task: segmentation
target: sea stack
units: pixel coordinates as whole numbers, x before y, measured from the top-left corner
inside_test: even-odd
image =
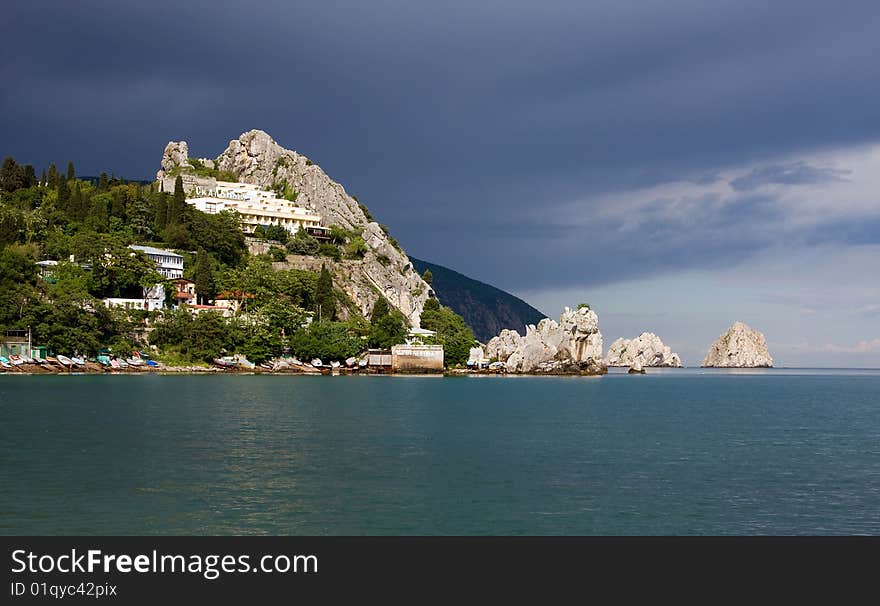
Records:
[[[602,359],[602,338],[596,313],[587,306],[582,306],[575,310],[566,307],[557,322],[548,318],[543,319],[536,325],[528,325],[524,336],[520,336],[517,331],[505,329],[485,346],[488,357],[505,363],[506,371],[512,373],[543,374],[582,374],[587,375],[606,374],[607,367]]]
[[[701,365],[701,367],[747,368],[772,367],[773,361],[769,353],[764,335],[741,322],[736,322],[725,331],[712,345]]]
[[[637,363],[641,366],[648,367],[681,367],[682,363],[678,354],[672,352],[670,347],[663,344],[662,340],[654,333],[644,332],[636,338],[632,339],[620,338],[614,341],[609,348],[606,360],[607,366],[632,366]]]

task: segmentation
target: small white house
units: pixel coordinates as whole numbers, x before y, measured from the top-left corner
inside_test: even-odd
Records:
[[[424,344],[425,340],[435,336],[436,332],[430,330],[419,328],[410,328],[406,340],[406,344],[411,345],[415,345]]]
[[[129,248],[143,252],[156,266],[158,272],[168,279],[177,279],[183,277],[183,257],[176,253],[169,251],[148,246],[132,245]]]

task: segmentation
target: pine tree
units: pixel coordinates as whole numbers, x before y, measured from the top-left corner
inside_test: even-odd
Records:
[[[68,210],[70,198],[70,190],[67,181],[56,177],[58,184],[58,189],[57,204],[59,209],[66,212]]]
[[[47,183],[49,187],[55,189],[58,185],[58,172],[53,161],[53,163],[50,163],[47,174]]]
[[[98,184],[97,188],[99,192],[103,192],[109,190],[109,180],[106,172],[102,172],[100,175]]]
[[[214,280],[210,260],[207,253],[201,248],[197,254],[194,274],[195,290],[200,302],[204,304],[209,300],[213,299],[216,293]]]
[[[40,185],[45,186],[47,183],[47,173],[45,169],[42,172],[40,181]]]
[[[174,225],[183,222],[186,203],[185,193],[182,178],[179,174],[175,181],[175,190],[172,199],[168,202],[166,225]]]
[[[433,281],[433,276],[432,272],[428,269],[426,269],[422,276],[423,281],[427,283],[430,287],[432,285]]]
[[[71,180],[75,179],[75,175],[74,166],[72,161],[71,160],[68,164],[67,171],[67,180]]]
[[[0,172],[0,189],[11,192],[14,191],[20,187],[18,166],[15,161],[10,155],[4,158]]]
[[[332,286],[332,279],[326,265],[322,264],[322,269],[316,284],[315,295],[315,310],[320,321],[331,321],[335,319],[336,309],[335,297]]]
[[[371,315],[371,322],[376,323],[382,318],[388,315],[389,311],[389,307],[385,297],[379,296],[373,308]]]

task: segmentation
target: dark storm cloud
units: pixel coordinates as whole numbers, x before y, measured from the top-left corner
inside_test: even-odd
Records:
[[[413,253],[510,288],[608,280],[661,270],[674,262],[702,265],[741,259],[773,240],[772,203],[753,198],[739,206],[694,205],[691,217],[666,217],[662,207],[628,233],[624,219],[596,219],[593,230],[581,227],[596,209],[589,204],[604,194],[673,181],[716,183],[720,166],[771,163],[776,155],[875,141],[880,135],[880,78],[876,77],[880,7],[875,2],[741,1],[462,2],[356,1],[238,3],[216,2],[30,2],[8,7],[0,31],[7,54],[0,66],[0,152],[39,165],[73,159],[83,174],[109,170],[133,177],[151,177],[167,140],[187,139],[194,154],[213,156],[242,131],[261,127],[284,145],[304,152],[369,206]],[[768,167],[738,184],[804,181],[811,166],[789,173]],[[586,200],[572,220],[557,216],[571,199]],[[614,261],[616,271],[588,256],[597,252]]]
[[[754,169],[749,173],[736,178],[730,181],[730,185],[737,191],[749,191],[767,184],[798,185],[811,185],[846,180],[848,172],[835,169],[815,167],[805,162],[796,162],[791,164],[766,166]]]

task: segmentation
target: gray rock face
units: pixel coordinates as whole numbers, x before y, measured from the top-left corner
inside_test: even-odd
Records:
[[[172,142],[167,143],[164,151],[161,163],[161,169],[157,174],[157,180],[161,181],[165,176],[175,168],[179,166],[190,166],[188,159],[188,145],[186,141]]]
[[[610,366],[633,366],[637,364],[646,367],[681,367],[682,363],[678,354],[672,352],[670,347],[663,344],[660,338],[653,333],[643,332],[639,337],[632,339],[626,339],[620,338],[614,341],[609,348],[606,358],[606,363]]]
[[[598,316],[586,307],[575,310],[565,308],[558,322],[547,318],[540,321],[537,326],[528,325],[524,337],[512,330],[503,330],[497,337],[493,337],[486,346],[487,356],[504,362],[507,372],[521,373],[572,374],[602,374],[608,370],[602,359],[602,336],[598,326]]]
[[[232,140],[212,165],[219,170],[232,172],[240,182],[252,184],[268,189],[277,184],[285,183],[290,190],[297,192],[296,204],[316,211],[322,216],[324,226],[337,225],[346,229],[361,232],[367,246],[367,252],[363,260],[346,264],[341,272],[334,272],[334,282],[353,299],[363,314],[368,314],[380,293],[409,319],[411,326],[419,328],[421,314],[426,300],[433,295],[433,291],[414,269],[407,255],[394,246],[378,224],[369,222],[357,201],[347,194],[343,186],[330,179],[319,166],[312,163],[307,157],[282,147],[263,130],[251,130]],[[156,176],[161,181],[173,168],[187,163],[188,149],[186,142],[171,142],[166,147],[162,162],[162,168]]]
[[[314,164],[305,156],[282,147],[262,130],[250,130],[231,142],[217,160],[217,169],[233,172],[241,182],[254,184],[267,188],[286,181],[289,188],[298,193],[296,204],[318,211],[328,224],[335,224],[348,229],[364,228],[368,221],[355,200],[347,194],[343,186],[331,180],[320,167]]]
[[[713,343],[702,363],[702,367],[721,367],[744,368],[773,367],[773,361],[769,353],[764,335],[741,322],[736,322]]]

